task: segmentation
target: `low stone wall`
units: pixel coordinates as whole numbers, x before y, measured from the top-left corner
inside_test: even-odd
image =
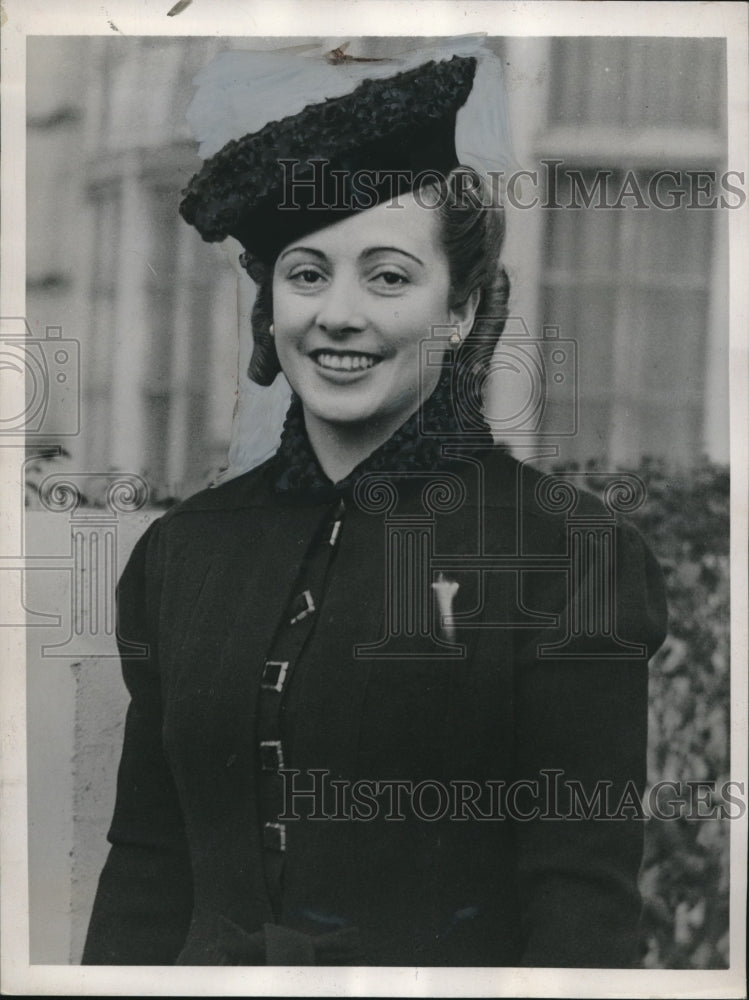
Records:
[[[32,963],[79,963],[98,877],[108,849],[106,836],[114,802],[116,775],[128,696],[121,679],[113,631],[112,606],[114,585],[136,540],[157,513],[148,511],[112,516],[101,510],[85,510],[69,512],[26,511],[25,521],[26,552],[30,569],[26,571],[25,604],[31,614],[27,643],[27,704],[30,950]]]

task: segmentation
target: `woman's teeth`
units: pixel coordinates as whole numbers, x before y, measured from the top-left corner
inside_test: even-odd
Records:
[[[361,370],[371,368],[377,363],[377,359],[371,356],[367,356],[359,354],[338,354],[320,353],[315,359],[317,364],[324,368],[336,370]]]

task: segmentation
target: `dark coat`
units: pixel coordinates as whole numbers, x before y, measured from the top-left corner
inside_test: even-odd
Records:
[[[578,781],[589,800],[601,781],[608,783],[607,809],[615,814],[622,795],[645,786],[648,659],[664,637],[665,605],[660,569],[635,529],[618,524],[598,579],[573,544],[568,514],[550,512],[539,499],[540,474],[497,448],[448,463],[454,499],[424,492],[423,474],[398,480],[396,508],[377,511],[377,492],[346,497],[343,523],[284,710],[285,766],[298,770],[295,788],[311,787],[311,768],[345,781],[398,779],[429,784],[415,807],[407,793],[401,819],[340,813],[329,797],[322,819],[305,816],[288,822],[280,895],[274,899],[266,881],[258,806],[257,720],[260,679],[276,630],[300,582],[300,564],[336,508],[328,495],[280,496],[274,489],[274,462],[183,502],[152,524],[136,546],[119,585],[120,635],[149,646],[149,658],[123,658],[124,678],[131,694],[108,858],[99,886],[83,962],[102,964],[273,964],[627,966],[635,957],[640,901],[636,885],[645,825],[631,802],[616,818],[568,818],[568,781]],[[383,658],[357,648],[385,637],[394,543],[385,539],[407,526],[427,538],[432,558],[459,587],[453,610],[468,616],[453,635],[464,654],[438,657],[433,634],[402,635]],[[571,514],[589,538],[612,522],[600,501],[585,493]],[[494,819],[491,793],[520,779],[540,784],[520,789],[513,815]],[[592,629],[582,606],[606,591],[606,579],[614,595],[612,622],[600,607]],[[437,784],[452,791],[458,783],[475,807],[442,809]],[[431,632],[449,642],[438,618]],[[564,782],[551,797],[554,770]]]

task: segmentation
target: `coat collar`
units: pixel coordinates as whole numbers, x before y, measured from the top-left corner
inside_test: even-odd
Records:
[[[395,476],[412,471],[438,469],[448,462],[445,446],[460,443],[462,448],[469,446],[471,450],[482,450],[492,446],[492,438],[488,426],[483,420],[474,422],[469,434],[464,433],[455,411],[453,388],[453,368],[445,366],[434,391],[423,404],[397,431],[342,480],[333,483],[322,470],[307,435],[301,400],[294,394],[286,419],[279,449],[276,455],[272,474],[274,492],[282,498],[324,502],[350,495],[357,481],[366,473],[381,473]]]

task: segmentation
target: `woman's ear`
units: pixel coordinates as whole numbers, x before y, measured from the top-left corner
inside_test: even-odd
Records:
[[[461,340],[465,340],[472,330],[481,295],[480,289],[476,286],[470,293],[466,299],[461,303],[450,308],[450,312],[451,322],[460,327],[460,334]]]

